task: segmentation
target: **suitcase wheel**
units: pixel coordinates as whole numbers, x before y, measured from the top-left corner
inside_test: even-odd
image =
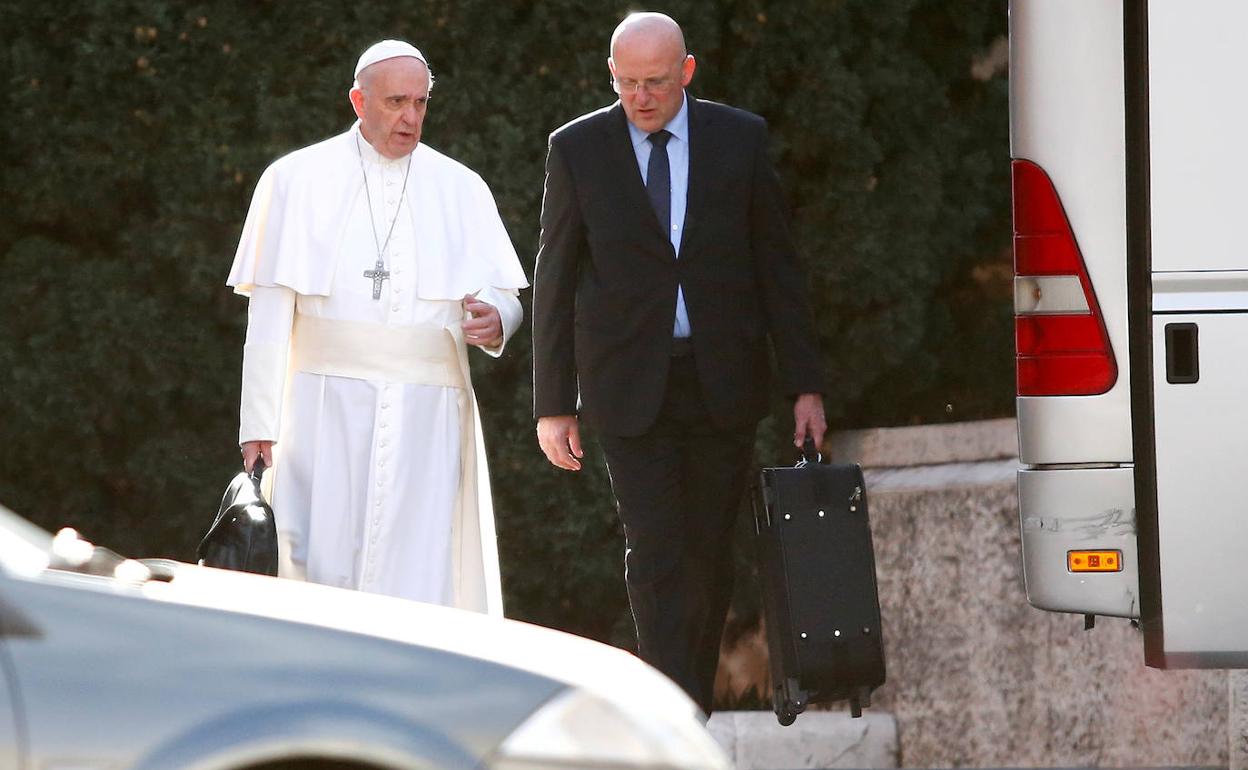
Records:
[[[795,721],[796,715],[803,712],[806,706],[806,693],[799,688],[795,679],[788,678],[783,685],[776,686],[773,691],[773,705],[779,724],[783,726],[789,726]]]
[[[780,692],[781,698],[777,701],[796,714],[804,712],[809,700],[809,694],[799,686],[798,680],[789,676],[785,681]]]

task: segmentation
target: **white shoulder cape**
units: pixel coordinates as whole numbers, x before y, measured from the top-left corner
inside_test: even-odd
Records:
[[[266,168],[257,185],[227,283],[239,294],[248,295],[254,286],[284,286],[304,295],[328,296],[349,215],[365,185],[353,129],[282,157]],[[412,154],[407,206],[419,242],[420,264],[419,298],[430,300],[455,300],[484,288],[519,289],[528,285],[489,188],[476,172],[422,143]]]

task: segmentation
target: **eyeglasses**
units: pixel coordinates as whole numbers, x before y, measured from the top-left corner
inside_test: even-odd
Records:
[[[620,95],[635,95],[643,88],[648,92],[654,95],[664,95],[671,91],[677,84],[677,79],[671,76],[658,78],[647,78],[643,80],[625,79],[612,79],[613,90]]]

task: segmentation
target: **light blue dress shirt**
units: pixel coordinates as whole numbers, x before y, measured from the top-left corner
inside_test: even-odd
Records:
[[[671,194],[671,223],[670,240],[675,254],[679,257],[687,204],[689,169],[689,141],[687,97],[682,94],[682,106],[674,118],[664,127],[671,135],[667,145],[670,168]],[[646,182],[650,154],[653,146],[648,140],[649,134],[629,122],[628,127],[642,178]],[[678,285],[678,291],[673,336],[679,338],[690,337],[691,329],[683,296],[683,289]]]

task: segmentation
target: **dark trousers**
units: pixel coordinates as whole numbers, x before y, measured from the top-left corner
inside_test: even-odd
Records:
[[[636,437],[601,436],[601,440],[626,537],[626,584],[637,633],[640,657],[679,684],[709,715],[722,634],[733,585],[732,529],[751,472],[755,424],[733,432],[715,428],[702,400],[693,357],[673,356],[662,409],[654,426],[647,433]]]

